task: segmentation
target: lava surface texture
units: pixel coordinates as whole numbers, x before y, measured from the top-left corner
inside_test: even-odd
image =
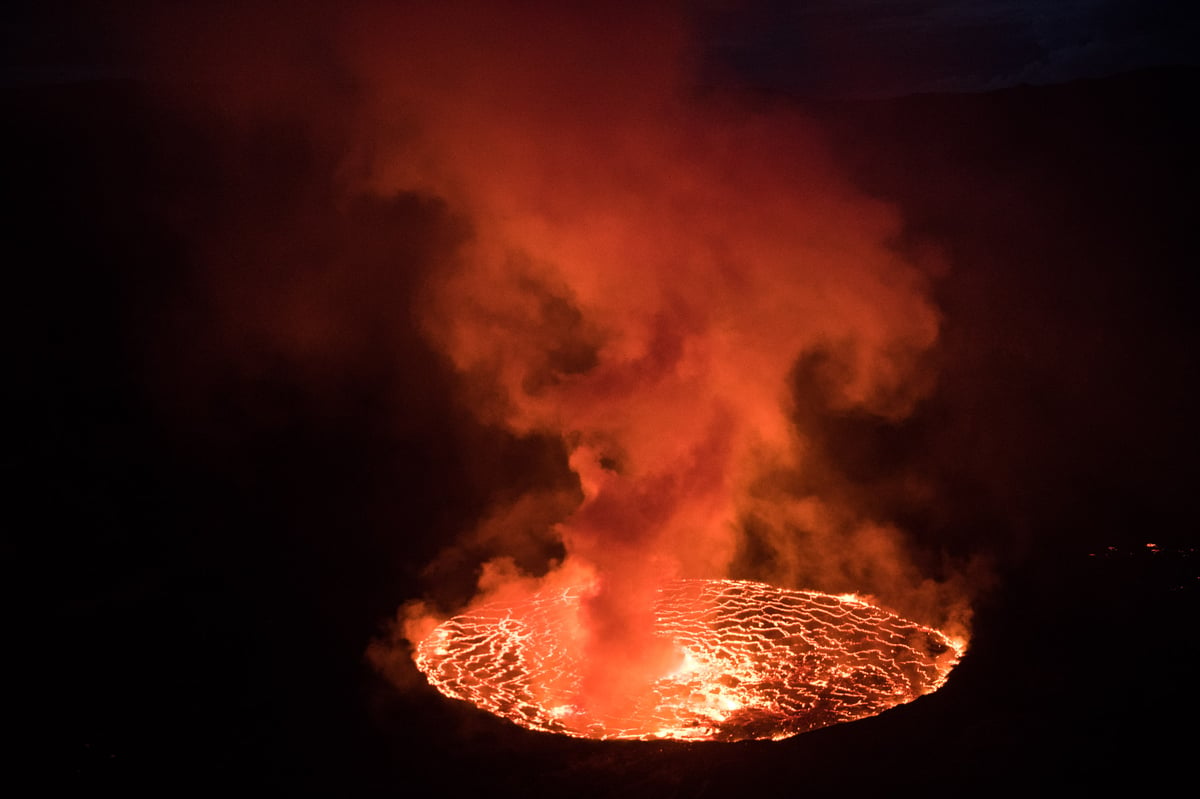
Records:
[[[579,589],[539,592],[519,604],[488,604],[443,622],[416,647],[415,660],[432,685],[448,697],[464,700],[529,729],[594,739],[778,740],[821,727],[874,715],[939,689],[963,652],[962,644],[933,629],[914,623],[852,596],[790,590],[755,582],[726,580],[678,580],[658,590],[655,634],[668,638],[678,653],[678,666],[630,696],[618,712],[590,712],[581,698],[582,671],[578,642]]]

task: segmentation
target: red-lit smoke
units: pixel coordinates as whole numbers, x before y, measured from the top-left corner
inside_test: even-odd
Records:
[[[656,648],[650,615],[654,588],[674,576],[723,576],[736,556],[741,515],[769,508],[771,527],[781,537],[796,523],[811,530],[840,529],[853,510],[827,507],[820,497],[786,500],[761,479],[767,470],[804,469],[804,430],[794,431],[788,415],[789,370],[806,349],[830,350],[825,390],[841,405],[890,417],[905,414],[927,384],[911,367],[937,335],[938,318],[924,291],[924,276],[887,246],[900,230],[891,210],[856,193],[835,173],[817,135],[793,114],[740,109],[720,97],[695,97],[684,30],[671,16],[629,16],[489,7],[447,20],[440,12],[364,31],[357,54],[380,120],[408,119],[412,138],[372,159],[368,173],[377,192],[419,188],[449,199],[473,220],[470,248],[429,284],[423,321],[430,336],[474,385],[480,414],[519,431],[550,431],[565,438],[583,493],[583,503],[557,527],[566,549],[566,572],[588,571],[597,581],[584,613],[592,701],[604,702],[670,667],[671,652]],[[851,560],[885,558],[895,573],[906,570],[906,558],[882,523],[864,519],[850,529]],[[862,584],[860,590],[894,589],[894,585]]]
[[[264,101],[338,116],[322,124],[351,131],[337,180],[350,194],[416,192],[440,198],[469,224],[469,239],[429,275],[417,295],[418,320],[429,341],[452,361],[474,412],[489,424],[562,437],[583,498],[552,521],[566,555],[538,580],[519,573],[507,559],[482,565],[487,596],[555,582],[587,582],[594,587],[582,613],[586,700],[602,705],[673,665],[653,639],[650,611],[654,588],[675,577],[726,577],[736,560],[745,574],[799,587],[865,591],[929,624],[946,622],[945,592],[913,568],[898,530],[835,497],[789,491],[789,475],[805,474],[810,435],[791,407],[793,368],[805,353],[823,353],[816,379],[830,406],[898,420],[932,387],[919,363],[938,336],[938,314],[927,294],[927,275],[895,249],[902,222],[891,208],[859,193],[839,174],[817,132],[800,114],[768,104],[747,105],[696,84],[696,53],[687,21],[677,10],[483,2],[393,7],[369,4],[309,23],[300,15],[276,29],[267,15],[248,14],[216,37],[228,50],[200,71],[237,88],[221,101],[240,115]],[[539,514],[499,507],[487,522],[492,538],[527,535],[518,528]],[[760,526],[769,556],[753,562],[738,556],[747,519]],[[332,60],[347,89],[343,97],[322,80],[303,85],[320,59]],[[429,617],[411,612],[409,635],[429,629]]]

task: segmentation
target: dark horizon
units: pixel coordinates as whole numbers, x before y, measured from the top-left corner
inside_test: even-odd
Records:
[[[1200,15],[1192,4],[1175,0],[1095,0],[1052,7],[1030,0],[991,0],[966,4],[940,0],[866,0],[796,4],[766,0],[728,4],[705,0],[684,4],[699,39],[702,73],[715,84],[830,98],[897,97],[915,93],[978,92],[1024,85],[1048,85],[1117,75],[1146,68],[1200,66]],[[7,8],[0,65],[0,86],[113,79],[154,80],[157,76],[147,63],[144,18],[153,16],[153,4],[127,4],[121,14],[105,3],[75,0],[55,3],[21,3]],[[231,11],[216,1],[204,7],[212,17]],[[321,14],[323,5],[312,2],[297,13]]]

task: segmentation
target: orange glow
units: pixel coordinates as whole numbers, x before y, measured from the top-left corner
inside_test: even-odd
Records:
[[[864,592],[931,625],[945,622],[962,599],[921,575],[906,555],[903,533],[837,494],[793,487],[830,482],[805,455],[813,433],[793,405],[793,369],[806,353],[826,356],[816,382],[829,411],[901,420],[933,386],[921,358],[937,339],[940,316],[927,295],[927,273],[896,250],[903,226],[893,209],[858,192],[838,171],[818,130],[793,109],[749,107],[730,97],[697,94],[685,21],[670,9],[613,11],[481,3],[418,7],[355,17],[341,29],[360,96],[358,147],[348,161],[362,192],[434,194],[469,222],[471,237],[424,280],[415,307],[424,334],[456,370],[464,399],[480,419],[517,433],[555,437],[564,444],[581,496],[544,524],[560,543],[563,555],[533,576],[519,572],[505,555],[482,565],[476,607],[500,597],[520,609],[532,590],[567,590],[574,619],[553,628],[569,635],[578,680],[569,691],[543,687],[546,708],[587,708],[590,716],[619,714],[631,691],[688,662],[660,631],[656,603],[673,580],[758,577],[780,585]],[[491,543],[527,540],[526,515],[499,511],[484,522]],[[751,516],[769,555],[738,562]],[[425,609],[406,621],[407,630],[424,632],[437,620]],[[634,737],[663,734],[637,724]],[[441,687],[460,683],[430,674]]]
[[[654,633],[673,653],[672,661],[640,684],[628,684],[620,702],[598,706],[583,704],[579,614],[584,597],[579,589],[541,592],[518,603],[489,604],[442,623],[417,646],[416,661],[431,683],[447,696],[469,702],[529,729],[597,739],[778,740],[828,725],[873,715],[940,688],[963,652],[964,644],[850,596],[783,590],[759,583],[727,580],[683,580],[659,588],[654,606]]]

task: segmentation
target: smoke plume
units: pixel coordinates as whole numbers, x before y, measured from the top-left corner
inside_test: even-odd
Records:
[[[239,12],[213,35],[220,57],[174,65],[197,83],[225,86],[218,105],[237,119],[280,108],[342,148],[330,181],[345,197],[424,197],[460,220],[463,234],[438,250],[395,306],[398,321],[411,311],[425,339],[453,365],[458,395],[478,420],[522,435],[539,434],[561,441],[578,488],[545,487],[495,505],[439,562],[467,545],[492,554],[478,563],[479,602],[565,582],[587,586],[581,621],[587,701],[601,708],[673,664],[651,634],[650,604],[657,585],[677,577],[745,576],[797,587],[866,593],[926,623],[946,623],[961,599],[961,585],[933,582],[918,569],[895,522],[857,504],[817,453],[820,417],[805,404],[893,423],[910,415],[935,385],[926,357],[938,338],[939,315],[929,296],[930,273],[898,247],[904,228],[895,210],[858,192],[839,172],[819,131],[795,110],[762,100],[750,104],[697,84],[699,53],[687,15],[665,3],[656,9],[481,2],[447,4],[357,5],[332,17],[308,18],[306,5],[284,25],[265,14]],[[437,619],[428,604],[403,609],[394,641],[377,641],[371,652],[380,665]],[[304,318],[304,347],[334,347],[340,321]],[[338,277],[297,277],[294,292],[317,291]],[[375,318],[384,299],[358,297]],[[554,554],[535,562],[546,538]]]

